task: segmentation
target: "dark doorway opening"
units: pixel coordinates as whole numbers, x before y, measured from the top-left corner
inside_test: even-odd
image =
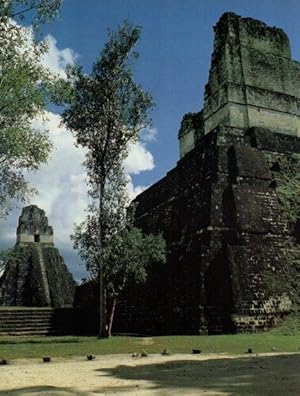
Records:
[[[34,242],[40,242],[40,235],[34,235]]]

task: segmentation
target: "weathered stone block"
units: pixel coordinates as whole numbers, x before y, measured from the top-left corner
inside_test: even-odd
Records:
[[[258,149],[280,153],[300,153],[300,139],[297,137],[278,133],[274,134],[270,129],[255,127],[249,129],[247,133],[251,140],[251,144]]]
[[[248,18],[243,18],[231,13],[225,13],[215,27],[216,34],[211,68],[208,83],[205,89],[205,100],[203,112],[205,133],[208,133],[220,124],[246,128],[253,126],[272,128],[275,132],[300,136],[300,117],[299,113],[300,93],[300,64],[290,59],[290,49],[288,37],[281,29],[272,28],[261,22]]]

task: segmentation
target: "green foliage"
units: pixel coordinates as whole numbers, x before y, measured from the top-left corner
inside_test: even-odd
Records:
[[[37,117],[43,117],[47,101],[54,98],[58,100],[63,91],[63,84],[58,77],[50,73],[41,63],[42,56],[47,52],[47,45],[43,42],[37,42],[32,28],[19,25],[13,20],[14,16],[19,17],[29,15],[29,22],[34,22],[35,26],[55,16],[58,11],[60,1],[54,0],[50,1],[42,0],[23,0],[15,1],[5,0],[0,7],[0,38],[1,42],[0,55],[0,185],[0,215],[6,215],[10,209],[12,199],[22,200],[35,192],[25,180],[24,171],[34,171],[43,163],[47,161],[52,146],[47,133],[32,128],[32,120]]]
[[[108,291],[116,298],[127,284],[128,280],[132,279],[138,283],[145,283],[147,276],[147,269],[149,265],[156,263],[165,263],[166,259],[166,248],[165,241],[161,235],[144,235],[140,229],[134,227],[127,228],[118,233],[113,235],[110,242],[109,250],[109,254],[105,271],[107,279],[107,283]]]
[[[87,180],[91,202],[88,209],[86,220],[76,228],[73,238],[75,247],[79,249],[81,256],[86,263],[89,271],[97,273],[99,268],[104,263],[106,255],[105,248],[109,243],[110,237],[123,227],[126,222],[125,208],[129,204],[126,189],[127,182],[123,169],[123,160],[127,157],[129,144],[137,140],[140,130],[150,125],[148,111],[152,106],[151,96],[143,91],[141,87],[134,81],[130,63],[137,55],[133,52],[133,48],[140,36],[140,27],[125,22],[116,32],[110,32],[108,41],[94,64],[90,75],[84,73],[79,66],[69,67],[68,75],[73,87],[73,93],[67,102],[68,107],[62,115],[68,128],[72,130],[78,144],[87,150],[86,159],[84,163],[87,173]]]
[[[277,185],[276,192],[283,211],[289,220],[292,231],[294,231],[296,224],[300,219],[300,154],[292,154],[291,155],[278,157],[274,163],[273,157],[269,158],[273,175]],[[300,283],[300,247],[298,243],[286,243],[286,247],[285,251],[286,255],[284,262],[281,263],[280,276],[275,277],[274,274],[269,274],[268,289],[275,291],[279,294],[285,292],[289,295],[293,302],[293,308],[295,315],[299,315],[300,299],[299,289]]]
[[[298,313],[294,312],[294,313],[284,318],[282,324],[275,328],[270,331],[271,334],[278,335],[285,335],[290,336],[295,335],[295,336],[300,334],[300,318]]]
[[[292,308],[293,314],[298,316],[300,319],[300,295],[299,291],[300,283],[300,244],[294,244],[288,253],[289,272],[287,278],[288,292],[292,300],[293,304]]]
[[[22,254],[22,250],[20,249],[15,248],[11,248],[9,249],[0,251],[0,261],[5,262],[9,261],[10,260],[21,260],[23,256]]]
[[[85,74],[79,66],[70,67],[68,73],[73,89],[73,93],[67,102],[68,107],[63,114],[63,118],[67,126],[73,133],[78,145],[86,148],[86,159],[84,163],[87,174],[87,180],[91,202],[88,208],[85,221],[75,227],[75,232],[73,236],[74,245],[92,275],[99,278],[101,295],[99,308],[100,326],[100,335],[106,335],[105,292],[108,288],[103,285],[109,284],[111,290],[113,282],[119,275],[121,267],[120,262],[114,262],[111,258],[117,248],[121,247],[120,234],[127,239],[123,242],[123,249],[129,242],[129,236],[126,232],[129,223],[126,211],[129,202],[126,187],[127,181],[123,168],[123,162],[128,153],[129,145],[135,142],[138,138],[140,131],[150,125],[149,111],[153,105],[151,95],[143,91],[139,84],[135,82],[131,68],[131,61],[137,58],[137,53],[132,50],[140,36],[141,28],[126,22],[115,32],[110,32],[108,40],[95,63],[90,74]],[[132,263],[122,267],[126,278],[129,268],[133,269]]]
[[[26,251],[22,247],[18,246],[15,247],[0,251],[0,260],[2,263],[6,263],[9,261],[21,261],[28,258],[27,255],[28,255]]]
[[[108,41],[94,65],[90,75],[85,74],[78,65],[69,69],[69,78],[73,82],[74,94],[69,107],[63,114],[64,120],[68,126],[73,132],[78,144],[88,149],[85,165],[88,173],[90,187],[95,187],[91,192],[92,196],[98,197],[98,187],[104,180],[109,178],[110,172],[126,157],[128,150],[128,143],[135,141],[141,129],[150,125],[148,111],[153,105],[151,96],[143,91],[141,87],[134,80],[130,66],[131,59],[137,56],[132,50],[140,35],[140,27],[125,22],[115,33],[110,33]]]
[[[300,154],[293,154],[288,157],[283,157],[277,161],[278,165],[278,169],[276,173],[276,178],[277,186],[276,191],[283,209],[287,214],[290,220],[293,225],[300,217]]]
[[[75,225],[74,233],[71,237],[74,243],[74,248],[78,250],[81,258],[85,263],[87,269],[91,274],[93,278],[97,278],[99,274],[99,266],[101,265],[102,268],[107,267],[107,259],[109,255],[111,240],[114,235],[126,226],[127,222],[126,208],[129,203],[126,187],[126,179],[123,174],[123,170],[119,167],[119,170],[115,166],[113,171],[109,173],[101,195],[102,199],[101,211],[99,208],[97,200],[94,200],[88,207],[85,220],[79,224]],[[99,233],[101,230],[101,241]],[[95,195],[92,191],[91,196]]]
[[[1,0],[0,9],[0,14],[13,19],[23,21],[26,19],[27,23],[32,24],[34,28],[38,28],[41,24],[47,22],[51,20],[57,16],[62,2],[62,0]]]
[[[131,69],[131,60],[137,56],[132,50],[140,35],[140,27],[125,22],[115,33],[111,32],[107,43],[94,64],[91,74],[85,74],[79,66],[70,67],[68,74],[74,88],[73,98],[70,100],[69,107],[63,114],[64,120],[67,125],[73,132],[78,144],[88,149],[85,165],[88,174],[91,197],[99,199],[99,186],[105,183],[120,165],[128,153],[128,144],[138,139],[139,130],[150,125],[150,119],[147,112],[153,105],[150,94],[144,92],[140,86],[134,80]]]
[[[27,249],[22,248],[24,247],[17,246],[16,247],[3,250],[0,251],[0,269],[4,269],[7,263],[8,265],[9,263],[10,262],[16,262],[20,263],[28,260],[30,254]]]

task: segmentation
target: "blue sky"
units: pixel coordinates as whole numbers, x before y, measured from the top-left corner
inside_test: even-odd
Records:
[[[300,60],[300,0],[255,0],[249,1],[235,0],[64,0],[59,18],[43,27],[42,34],[49,37],[50,53],[44,64],[61,74],[66,63],[77,61],[88,73],[107,38],[107,28],[114,29],[126,19],[142,26],[142,36],[138,46],[140,57],[134,65],[134,73],[137,81],[153,95],[156,106],[152,114],[153,126],[157,132],[155,139],[151,139],[151,130],[140,144],[132,148],[127,164],[127,168],[132,180],[131,190],[136,192],[160,179],[175,165],[179,158],[177,135],[181,120],[185,113],[198,111],[202,108],[204,88],[207,81],[213,45],[213,27],[224,12],[231,11],[243,16],[259,19],[270,25],[282,28],[290,37],[293,59]],[[29,203],[35,203],[46,210],[50,224],[54,226],[56,244],[77,279],[84,275],[83,267],[79,267],[79,259],[73,250],[69,237],[74,222],[82,219],[83,209],[86,204],[86,193],[82,180],[83,171],[80,165],[85,153],[73,147],[71,134],[59,126],[59,116],[49,112],[49,121],[47,125],[56,147],[52,160],[35,175],[30,176],[31,181],[40,191],[40,196]],[[0,247],[13,246],[20,208],[14,210],[6,220],[2,220],[0,226]],[[35,126],[40,126],[40,120],[35,120]]]
[[[299,39],[300,35],[300,2],[296,0],[262,0],[258,1],[228,0],[83,0],[64,0],[59,20],[45,28],[58,40],[58,46],[71,48],[79,54],[78,62],[88,71],[103,45],[106,39],[108,27],[113,29],[125,19],[142,26],[142,37],[138,46],[140,58],[134,66],[136,79],[141,83],[143,87],[151,92],[156,103],[156,107],[153,113],[153,123],[158,132],[157,141],[152,143],[149,147],[154,156],[156,166],[153,171],[142,173],[134,178],[137,183],[148,184],[162,177],[178,160],[177,132],[183,115],[191,111],[199,111],[202,106],[204,86],[207,80],[213,44],[213,27],[223,12],[232,11],[246,17],[261,19],[268,24],[283,28],[291,39],[293,58],[300,59]]]

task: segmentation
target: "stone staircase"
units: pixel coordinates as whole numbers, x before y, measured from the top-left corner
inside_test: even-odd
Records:
[[[36,257],[37,261],[39,265],[42,277],[43,284],[43,288],[45,295],[45,297],[46,305],[50,306],[51,304],[51,300],[49,287],[46,269],[42,251],[41,244],[40,243],[36,243],[32,246],[34,246],[34,253]]]
[[[71,309],[38,308],[16,307],[8,308],[10,307],[6,307],[4,308],[0,308],[0,335],[16,335],[20,336],[33,335],[70,334],[73,332],[74,322],[74,311]]]

